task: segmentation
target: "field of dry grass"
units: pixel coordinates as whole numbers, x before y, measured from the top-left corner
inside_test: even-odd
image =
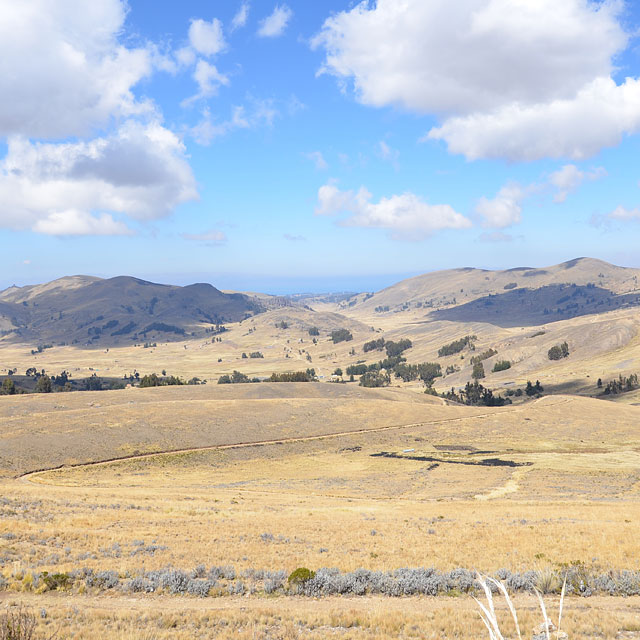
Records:
[[[445,405],[441,400],[402,389],[367,390],[349,385],[264,384],[256,385],[209,386],[5,397],[0,404],[0,571],[7,581],[0,603],[23,602],[37,611],[47,609],[41,627],[62,626],[63,637],[182,638],[202,637],[239,638],[482,638],[474,603],[466,596],[392,598],[374,595],[315,598],[263,593],[256,571],[290,572],[295,568],[386,571],[407,567],[432,567],[443,572],[462,567],[492,573],[504,568],[512,572],[538,571],[540,579],[569,565],[591,573],[640,569],[635,532],[640,518],[640,407],[571,396],[554,396],[504,408],[474,408]],[[41,571],[71,573],[82,568],[113,572],[122,579],[169,566],[189,571],[198,566],[232,566],[247,595],[200,598],[101,590],[78,583],[52,591],[36,586]],[[568,600],[565,629],[575,637],[633,637],[639,630],[640,602],[635,598],[573,597]],[[525,630],[539,620],[532,598],[518,595]],[[127,459],[17,476],[33,470],[134,455]],[[200,449],[154,455],[141,453],[178,449]]]

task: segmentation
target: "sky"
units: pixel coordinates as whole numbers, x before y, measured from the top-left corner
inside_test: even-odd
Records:
[[[0,246],[3,258],[0,288],[48,281],[65,275],[132,276],[173,284],[209,282],[220,288],[275,293],[378,290],[403,278],[433,270],[470,266],[492,269],[550,265],[584,255],[640,268],[640,8],[636,2],[571,0],[406,0],[351,1],[183,0],[179,3],[147,0],[0,0]]]

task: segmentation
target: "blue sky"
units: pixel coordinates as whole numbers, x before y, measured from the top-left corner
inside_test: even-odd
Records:
[[[378,289],[410,275],[459,265],[492,268],[547,265],[585,255],[640,268],[640,170],[637,162],[640,138],[639,8],[630,2],[463,0],[453,10],[445,0],[382,0],[361,4],[350,2],[192,1],[165,3],[137,0],[58,1],[25,0],[6,9],[0,28],[0,92],[13,98],[0,107],[0,240],[5,264],[0,287],[44,281],[69,274],[130,275],[179,285],[204,280],[222,288],[283,292]]]

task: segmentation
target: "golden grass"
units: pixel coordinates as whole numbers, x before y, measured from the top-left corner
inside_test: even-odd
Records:
[[[470,598],[329,598],[317,600],[290,597],[206,598],[125,595],[30,593],[29,575],[41,571],[67,571],[84,566],[125,572],[171,565],[188,570],[198,564],[290,571],[299,566],[389,570],[404,566],[465,567],[491,573],[502,567],[519,570],[554,568],[576,561],[597,569],[640,569],[635,532],[640,521],[640,444],[637,407],[561,395],[501,409],[446,407],[438,400],[395,389],[367,390],[335,385],[262,385],[235,388],[207,387],[3,398],[0,428],[1,461],[0,552],[3,573],[11,579],[7,598],[49,611],[42,627],[63,623],[65,637],[232,638],[479,638],[483,628]],[[620,630],[635,631],[640,608],[638,599],[598,598],[568,601],[562,627],[574,638],[593,632],[613,639]],[[10,475],[56,463],[116,456],[119,452],[194,445],[213,447],[206,450],[158,455],[39,473],[20,479]],[[536,602],[527,596],[516,597],[524,630],[539,622]],[[165,547],[151,554],[130,555],[139,540]],[[488,458],[527,466],[484,466]],[[235,446],[255,438],[282,443]],[[16,462],[6,451],[24,452]],[[398,457],[379,457],[381,451]]]

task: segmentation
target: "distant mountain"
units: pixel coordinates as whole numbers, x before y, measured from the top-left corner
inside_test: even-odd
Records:
[[[240,321],[265,309],[259,300],[246,295],[224,293],[209,284],[195,284],[183,287],[153,283],[127,276],[104,279],[87,276],[70,276],[44,284],[9,288],[0,293],[0,330],[7,338],[39,344],[45,343],[91,345],[103,346],[134,341],[164,341],[181,339],[192,334],[205,334],[207,328],[220,323]]]
[[[360,294],[339,304],[341,309],[360,315],[412,312],[423,312],[432,319],[487,322],[507,326],[541,323],[640,304],[640,269],[620,267],[596,259],[578,258],[554,266],[542,268],[520,267],[499,271],[477,269],[468,267],[434,272],[408,279],[373,294]]]

